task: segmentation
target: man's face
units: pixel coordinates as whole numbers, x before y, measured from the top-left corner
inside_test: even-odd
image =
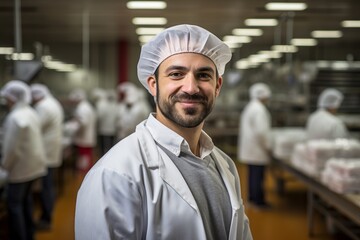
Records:
[[[158,69],[158,79],[153,78],[148,80],[149,85],[153,96],[156,96],[157,108],[157,118],[164,123],[170,121],[182,127],[189,128],[198,127],[210,113],[214,106],[215,100],[219,93],[222,82],[222,78],[217,79],[216,68],[213,62],[208,58],[202,55],[193,53],[183,53],[174,55],[168,58],[161,63]]]

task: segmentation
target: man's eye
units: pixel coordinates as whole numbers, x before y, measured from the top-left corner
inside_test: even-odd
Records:
[[[212,77],[210,74],[206,73],[199,73],[198,76],[200,79],[211,79]]]
[[[168,75],[171,77],[178,78],[182,76],[183,76],[183,74],[179,72],[173,72]]]

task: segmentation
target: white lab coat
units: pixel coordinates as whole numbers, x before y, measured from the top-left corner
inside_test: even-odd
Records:
[[[98,132],[100,135],[109,136],[115,136],[117,132],[116,124],[117,124],[118,115],[117,110],[118,112],[118,107],[116,101],[110,101],[104,98],[105,99],[100,99],[96,104],[97,122],[98,128]]]
[[[80,240],[140,239],[153,240],[170,239],[168,240],[183,239],[205,240],[206,238],[202,220],[199,209],[191,192],[180,172],[169,157],[157,146],[151,134],[145,126],[146,120],[137,126],[135,133],[121,141],[99,160],[86,176],[78,193],[75,217],[75,239]],[[232,160],[217,148],[212,153],[230,197],[231,205],[233,210],[229,238],[233,240],[237,239],[246,240],[252,239],[248,221],[244,211],[237,170]]]
[[[256,99],[252,99],[249,103],[245,108],[242,114],[240,121],[239,137],[238,152],[238,159],[242,162],[247,164],[260,165],[265,165],[269,164],[271,157],[269,151],[270,143],[271,117],[268,111],[264,105],[260,101]]]
[[[41,100],[34,105],[34,107],[40,118],[41,126],[43,141],[45,147],[46,159],[47,166],[52,168],[59,167],[62,163],[62,147],[63,127],[64,113],[63,108],[59,102],[55,98],[51,96],[47,96]]]
[[[122,139],[134,132],[137,125],[145,119],[147,118],[151,111],[151,109],[148,103],[143,100],[139,100],[139,102],[134,102],[130,108],[125,105],[127,104],[124,104],[119,107],[119,115],[117,124],[118,132],[118,139]]]
[[[76,132],[73,140],[76,145],[83,147],[94,147],[96,144],[96,115],[95,111],[91,105],[87,100],[82,100],[77,106],[74,113],[74,118],[78,121],[79,125],[79,127]]]
[[[45,175],[46,173],[45,155],[44,148],[41,136],[40,121],[36,112],[27,104],[20,102],[14,105],[9,114],[6,118],[3,126],[4,136],[2,150],[2,159],[1,163],[3,168],[8,172],[8,181],[11,183],[18,183],[30,181]]]
[[[317,139],[329,139],[344,138],[348,137],[348,132],[346,127],[344,123],[337,117],[324,109],[320,108],[309,116],[306,126],[308,140]]]

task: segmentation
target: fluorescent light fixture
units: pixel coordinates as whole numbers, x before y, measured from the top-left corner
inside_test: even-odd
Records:
[[[263,33],[264,32],[260,29],[250,28],[236,28],[232,30],[232,34],[240,36],[261,36]]]
[[[298,51],[298,48],[296,46],[290,45],[273,45],[272,48],[272,50],[284,53],[293,53]]]
[[[228,36],[224,36],[223,40],[224,42],[241,43],[248,43],[252,41],[251,37],[246,36],[242,36],[226,35]]]
[[[264,54],[253,54],[255,55],[250,55],[248,58],[251,63],[265,63],[271,61],[268,59],[270,59],[268,55]]]
[[[131,1],[127,2],[127,8],[132,9],[165,9],[167,6],[166,2],[162,1]]]
[[[279,22],[275,19],[270,19],[272,18],[267,19],[263,18],[264,19],[246,19],[245,21],[245,25],[250,26],[276,26],[278,23]]]
[[[243,45],[241,43],[229,41],[224,41],[225,44],[231,49],[239,48]]]
[[[137,34],[140,35],[155,35],[163,31],[165,29],[163,28],[137,28],[136,31]]]
[[[136,25],[165,25],[167,23],[167,19],[163,17],[136,17],[132,19],[132,23]]]
[[[317,40],[312,38],[295,38],[291,40],[290,43],[295,46],[316,46],[317,44]]]
[[[146,43],[151,40],[151,39],[155,37],[155,35],[141,35],[140,37],[139,35],[139,39],[138,37],[140,43]]]
[[[324,30],[316,30],[311,32],[312,37],[317,38],[339,38],[343,35],[341,31],[335,30],[328,30],[330,31]]]
[[[257,52],[260,54],[264,54],[269,56],[269,58],[275,58],[273,59],[281,58],[282,54],[283,53],[276,51],[265,50]]]
[[[0,47],[0,52],[1,56],[2,54],[6,55],[11,54],[14,52],[14,48],[10,47]]]
[[[240,69],[246,69],[250,68],[250,65],[248,60],[246,59],[240,59],[242,60],[238,60],[235,64],[235,68]]]
[[[34,54],[30,53],[12,53],[8,59],[13,60],[33,60],[34,58]]]
[[[272,11],[301,11],[306,9],[307,8],[307,4],[299,2],[291,2],[293,3],[285,2],[270,2],[272,3],[267,3],[265,6],[266,9]]]
[[[341,22],[342,27],[349,28],[360,28],[360,20],[346,20]]]

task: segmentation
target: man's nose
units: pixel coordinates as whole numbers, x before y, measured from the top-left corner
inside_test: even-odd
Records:
[[[191,95],[199,92],[199,89],[198,82],[194,75],[193,74],[189,74],[184,80],[184,83],[182,89],[185,92]]]

